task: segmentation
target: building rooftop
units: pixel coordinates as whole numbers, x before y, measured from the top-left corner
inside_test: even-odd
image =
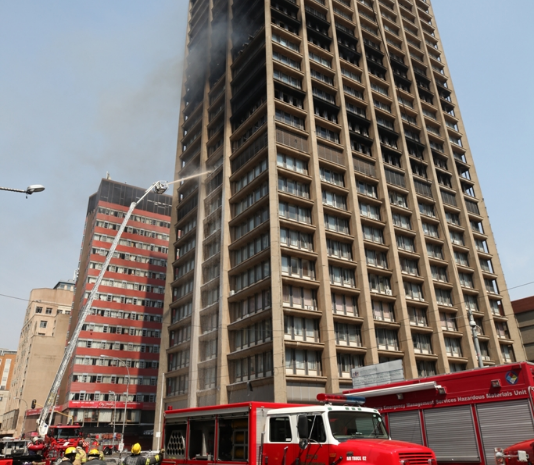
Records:
[[[525,298],[516,300],[511,302],[513,309],[513,310],[515,314],[522,313],[530,311],[534,311],[534,296],[530,296]]]

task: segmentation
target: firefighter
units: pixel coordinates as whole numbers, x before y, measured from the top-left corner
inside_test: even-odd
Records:
[[[84,448],[84,442],[80,440],[77,445],[76,450],[77,451],[76,460],[80,462],[78,463],[85,464],[87,461],[87,456],[86,452]]]
[[[91,462],[91,465],[106,465],[103,454],[97,449],[96,448],[91,450],[90,450],[87,457],[87,462]]]
[[[65,465],[71,465],[75,463],[76,459],[77,452],[76,448],[71,446],[66,449],[64,455],[63,459],[60,463],[60,464]]]
[[[127,456],[123,461],[122,465],[153,465],[160,462],[160,456],[159,454],[152,457],[145,457],[141,456],[141,447],[139,443],[137,443],[132,446],[131,451],[131,455]]]

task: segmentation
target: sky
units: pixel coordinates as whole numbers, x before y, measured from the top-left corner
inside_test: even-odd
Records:
[[[16,349],[30,292],[34,288],[52,287],[60,280],[72,278],[78,263],[88,199],[109,171],[111,179],[146,188],[156,180],[173,180],[188,2],[184,0],[46,0],[0,0],[0,186],[25,189],[29,184],[44,184],[46,191],[26,198],[23,194],[0,191],[0,347]],[[529,134],[534,126],[532,77],[534,73],[532,57],[534,46],[530,20],[534,15],[534,2],[527,0],[433,0],[434,11],[499,252],[509,289],[534,280],[534,250],[531,241],[534,222],[529,202],[534,196],[532,145]],[[534,283],[510,290],[512,299],[534,295]]]

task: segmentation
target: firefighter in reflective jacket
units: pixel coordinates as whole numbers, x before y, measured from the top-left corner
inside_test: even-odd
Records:
[[[137,443],[132,446],[131,455],[127,456],[123,461],[123,465],[153,465],[160,462],[160,456],[159,454],[152,457],[145,457],[141,456],[141,447],[139,443]]]

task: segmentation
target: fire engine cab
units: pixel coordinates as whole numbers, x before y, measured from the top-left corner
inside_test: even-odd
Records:
[[[375,409],[362,407],[363,398],[348,399],[344,395],[322,395],[317,399],[326,403],[322,405],[301,405],[254,402],[166,411],[163,444],[165,450],[163,464],[193,464],[199,461],[214,463],[270,465],[343,465],[349,462],[386,465],[393,464],[435,464],[435,454],[428,448],[420,445],[391,440],[379,412]],[[334,405],[339,402],[348,405]]]

